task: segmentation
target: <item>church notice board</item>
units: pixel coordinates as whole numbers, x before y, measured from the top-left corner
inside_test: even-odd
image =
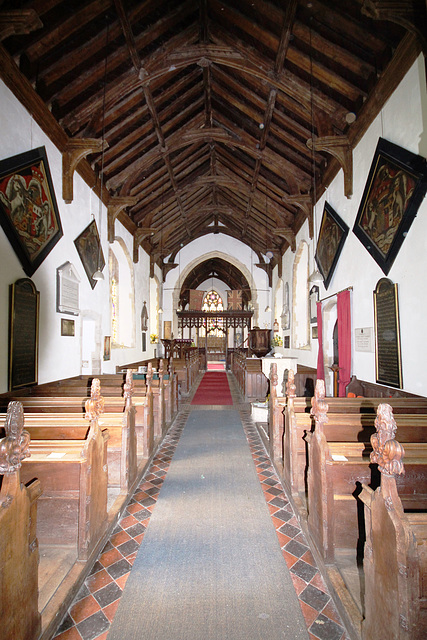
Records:
[[[403,383],[402,378],[401,349],[400,338],[399,317],[397,284],[393,284],[388,278],[382,278],[378,282],[374,292],[374,309],[376,352],[376,383],[402,388]]]
[[[37,383],[38,379],[38,344],[39,322],[39,293],[30,279],[25,278],[18,280],[10,286],[9,331],[9,390],[11,391]]]

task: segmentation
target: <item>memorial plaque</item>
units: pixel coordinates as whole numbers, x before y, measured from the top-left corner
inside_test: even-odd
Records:
[[[25,278],[17,281],[10,286],[9,331],[9,390],[11,391],[37,383],[38,379],[38,342],[39,320],[39,293],[30,279]]]
[[[376,350],[376,383],[402,388],[402,375],[399,318],[397,285],[392,283],[388,278],[382,278],[377,284],[374,294],[374,308],[375,328]]]
[[[79,287],[80,279],[73,265],[68,261],[57,268],[57,312],[73,315],[79,315]]]
[[[366,328],[355,328],[355,351],[364,352],[374,352],[373,343],[373,330],[371,326]]]

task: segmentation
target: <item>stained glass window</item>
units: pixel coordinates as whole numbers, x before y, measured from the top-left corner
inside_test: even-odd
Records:
[[[224,310],[223,302],[221,296],[214,290],[207,292],[203,301],[202,310],[208,312],[219,312]],[[223,327],[224,323],[223,318],[209,318],[207,321],[207,332],[209,336],[214,336],[221,337],[224,335],[224,331]]]

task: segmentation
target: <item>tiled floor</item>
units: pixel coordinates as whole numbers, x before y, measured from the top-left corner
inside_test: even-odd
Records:
[[[139,547],[142,541],[177,444],[191,408],[187,404],[181,408],[179,417],[165,439],[150,468],[133,495],[123,516],[97,561],[55,636],[57,640],[105,640]],[[239,403],[238,393],[231,382],[232,391],[236,406],[239,411],[258,474],[277,534],[284,558],[289,569],[307,626],[309,640],[349,640],[311,553],[297,519],[280,483],[245,405]]]

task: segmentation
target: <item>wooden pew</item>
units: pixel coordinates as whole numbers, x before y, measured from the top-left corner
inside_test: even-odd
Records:
[[[92,395],[86,402],[86,415],[89,422],[89,430],[84,440],[57,440],[33,441],[30,445],[31,457],[22,463],[21,478],[25,482],[36,477],[40,479],[43,493],[39,501],[37,533],[40,544],[55,545],[69,544],[76,547],[78,560],[86,560],[105,531],[107,524],[107,447],[108,433],[100,429],[98,421],[103,409],[103,399],[100,393],[100,388],[94,380]]]
[[[274,442],[273,451],[273,462],[287,489],[296,497],[305,493],[306,489],[307,455],[306,434],[313,430],[314,422],[311,416],[311,398],[297,398],[292,369],[288,376],[286,398],[279,398],[274,392],[272,397],[271,420],[273,425],[270,425],[271,437]],[[377,408],[383,398],[328,398],[328,439],[334,440],[341,439],[348,440],[357,439],[368,442],[373,429]],[[400,414],[414,414],[427,415],[427,398],[417,397],[402,397],[388,399],[395,413],[399,428],[405,427],[405,418]],[[333,435],[334,424],[340,431],[341,423],[348,425],[348,437]],[[415,417],[410,423],[416,429]],[[419,424],[423,425],[424,417]],[[418,431],[418,437],[423,438]],[[407,425],[410,418],[406,418]]]
[[[19,395],[6,394],[0,397],[0,409],[6,410],[7,402],[11,399],[18,399],[24,403],[26,413],[31,411],[72,412],[78,412],[84,415],[84,404],[94,378],[90,376],[79,376],[75,378],[67,379],[27,389]],[[154,408],[153,399],[150,395],[154,389],[149,385],[147,394],[147,385],[139,386],[138,381],[134,381],[132,404],[135,412],[135,428],[137,435],[138,455],[147,459],[151,456],[153,450]],[[97,379],[104,381],[107,393],[104,397],[104,386],[103,391],[106,413],[124,413],[126,408],[125,387],[130,384],[132,370],[127,370],[125,382],[122,375],[110,374]],[[170,400],[168,395],[164,403]]]
[[[39,480],[34,480],[25,487],[21,482],[20,471],[22,460],[29,455],[29,435],[24,429],[24,418],[22,405],[16,402],[11,402],[7,410],[6,435],[0,442],[0,475],[2,473],[0,495],[0,633],[2,640],[33,640],[38,637],[41,631],[41,617],[38,610],[38,574],[39,552],[36,534],[37,512],[37,501],[41,493],[41,485]]]
[[[361,489],[361,483],[369,484],[374,488],[378,485],[379,479],[376,466],[371,464],[368,449],[365,442],[328,442],[325,432],[328,418],[327,412],[328,407],[324,393],[324,381],[318,381],[313,406],[316,426],[314,432],[307,435],[309,460],[307,477],[308,495],[308,528],[313,541],[327,563],[332,563],[335,559],[335,549],[342,548],[356,549],[363,539],[363,533],[360,529],[357,497]],[[408,441],[405,445],[407,456],[407,473],[404,479],[399,480],[400,493],[405,496],[408,504],[412,504],[412,495],[416,493],[420,478],[424,478],[425,492],[422,496],[418,493],[416,500],[417,504],[427,504],[427,442],[410,442],[411,434],[408,428],[406,434]],[[376,418],[376,429],[379,430],[380,418]]]
[[[397,481],[405,472],[402,460],[405,452],[401,444],[390,437],[383,443],[379,438],[373,439],[373,451],[370,458],[378,464],[381,475],[381,486],[375,490],[364,484],[360,497],[364,504],[366,529],[366,538],[364,560],[365,588],[365,618],[362,624],[362,640],[374,638],[380,640],[421,640],[427,637],[427,511],[406,513],[398,491]],[[383,413],[383,419],[390,434],[394,431],[392,411]]]
[[[108,482],[108,487],[119,487],[122,492],[127,492],[133,487],[138,472],[137,449],[137,439],[135,429],[135,410],[132,404],[132,390],[126,383],[125,388],[125,409],[123,413],[102,413],[98,419],[99,426],[108,430],[109,437],[107,450]],[[64,412],[65,409],[75,408],[80,409],[81,399],[63,398],[31,398],[22,398],[22,404],[26,412],[26,423],[33,442],[39,440],[83,440],[87,438],[89,428],[87,414]],[[95,390],[99,381],[95,379],[92,384]],[[62,410],[57,413],[53,413],[53,408]],[[2,419],[0,415],[0,428],[2,425]],[[61,400],[66,403],[61,405]],[[73,401],[67,404],[69,400]]]

